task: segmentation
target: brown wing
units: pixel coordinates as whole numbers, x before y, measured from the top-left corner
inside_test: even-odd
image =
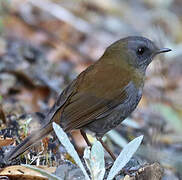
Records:
[[[130,82],[132,78],[128,74],[119,68],[118,67],[114,67],[110,65],[103,67],[96,64],[93,69],[92,65],[91,68],[87,69],[87,73],[83,72],[77,79],[77,88],[75,88],[75,92],[70,98],[64,106],[61,117],[61,123],[66,132],[74,129],[78,129],[95,120],[99,116],[111,109],[124,102],[127,98],[127,93],[125,89]]]
[[[66,132],[74,129],[78,129],[82,127],[96,119],[99,116],[106,112],[115,107],[119,104],[125,101],[127,97],[125,90],[121,91],[123,92],[119,91],[115,98],[111,100],[98,98],[93,95],[89,94],[83,94],[79,93],[72,97],[72,101],[65,107],[63,113],[62,111],[61,121]]]

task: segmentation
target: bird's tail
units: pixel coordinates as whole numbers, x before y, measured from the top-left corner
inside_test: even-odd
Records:
[[[53,130],[52,125],[52,123],[48,123],[48,124],[44,126],[44,127],[33,132],[26,138],[17,146],[11,151],[7,155],[5,158],[5,161],[8,162],[8,161],[13,159],[15,158],[27,150],[33,145],[39,141]]]

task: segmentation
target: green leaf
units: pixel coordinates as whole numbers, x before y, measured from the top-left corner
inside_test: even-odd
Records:
[[[160,112],[168,123],[170,123],[173,128],[179,133],[181,133],[182,125],[182,121],[176,111],[175,111],[170,107],[166,105],[162,104],[158,104],[154,106],[155,110]]]
[[[3,98],[0,94],[0,104],[2,102]]]
[[[53,122],[53,128],[58,138],[67,151],[74,160],[76,163],[80,168],[84,174],[86,179],[89,180],[90,180],[90,179],[80,159],[74,147],[71,143],[67,135],[59,125]]]
[[[122,148],[127,145],[128,142],[116,131],[114,130],[109,131],[106,135],[109,136],[110,139],[116,144]]]
[[[92,180],[102,180],[104,178],[105,170],[104,152],[103,148],[100,142],[99,141],[95,141],[92,147],[91,151],[90,152],[90,148],[86,148],[84,152],[84,159],[89,170],[91,174]]]
[[[38,172],[44,176],[45,176],[50,180],[62,180],[62,179],[53,174],[49,173],[46,171],[41,169],[34,166],[29,165],[21,164],[23,166],[30,169],[34,170]]]
[[[141,128],[139,124],[137,122],[130,118],[128,118],[126,119],[121,123],[129,127],[137,129]]]
[[[140,136],[136,138],[126,145],[114,163],[111,169],[107,178],[107,180],[112,180],[118,173],[129,161],[133,155],[137,150],[141,143],[143,138],[143,136]]]

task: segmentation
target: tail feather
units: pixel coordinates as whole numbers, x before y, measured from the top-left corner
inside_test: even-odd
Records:
[[[54,104],[54,105],[50,110],[47,115],[45,119],[45,123],[47,123],[46,125],[40,128],[40,129],[33,132],[26,138],[17,146],[9,153],[5,156],[5,162],[8,162],[13,159],[20,155],[27,150],[33,145],[35,144],[48,134],[53,131],[52,122],[60,123],[60,119],[62,111],[61,108],[64,104],[69,96],[70,96],[72,91],[70,92],[69,92],[68,96],[65,96],[64,93],[66,90],[66,94],[67,92],[68,94],[67,89],[66,89],[58,99],[58,102]]]
[[[27,150],[33,145],[39,141],[53,130],[52,125],[52,123],[49,123],[42,128],[31,133],[31,135],[24,139],[23,142],[22,142],[11,151],[7,155],[5,158],[6,163],[7,162],[15,158]]]

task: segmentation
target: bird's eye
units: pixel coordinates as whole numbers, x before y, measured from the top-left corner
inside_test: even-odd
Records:
[[[139,55],[143,55],[143,54],[145,51],[145,47],[141,47],[137,49],[137,54]]]

